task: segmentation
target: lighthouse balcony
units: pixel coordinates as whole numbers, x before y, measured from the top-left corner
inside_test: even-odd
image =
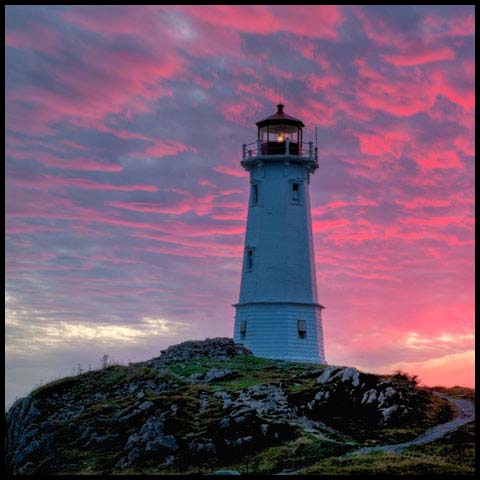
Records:
[[[247,167],[255,165],[261,162],[269,163],[270,162],[289,161],[293,163],[300,163],[307,164],[312,171],[318,168],[318,156],[317,147],[314,147],[313,142],[291,142],[288,138],[283,141],[273,141],[263,142],[259,140],[253,142],[249,144],[243,144],[241,165]]]

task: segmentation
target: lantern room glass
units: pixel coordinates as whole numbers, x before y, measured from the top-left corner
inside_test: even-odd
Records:
[[[262,154],[266,155],[273,154],[285,153],[285,146],[283,145],[286,139],[288,139],[290,143],[289,154],[298,155],[300,150],[299,146],[302,142],[302,129],[298,126],[282,123],[278,124],[270,124],[258,129],[258,139],[260,140],[262,147]]]

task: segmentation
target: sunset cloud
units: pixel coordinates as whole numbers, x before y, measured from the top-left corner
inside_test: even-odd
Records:
[[[318,141],[319,167],[309,182],[319,301],[326,306],[324,321],[327,362],[389,373],[398,367],[420,376],[425,383],[473,385],[474,285],[475,49],[475,12],[472,6],[223,5],[11,6],[6,9],[5,47],[6,267],[7,316],[6,341],[6,393],[8,403],[46,376],[68,374],[64,369],[89,364],[108,352],[120,361],[147,359],[173,343],[189,339],[232,335],[234,308],[238,297],[249,195],[249,174],[241,167],[242,145],[256,141],[256,122],[274,112],[277,101],[285,104],[285,112],[304,121],[303,142]]]
[[[40,190],[47,189],[51,187],[70,187],[82,189],[93,190],[120,191],[128,192],[135,191],[157,192],[157,187],[150,185],[114,185],[106,183],[102,183],[87,179],[61,177],[46,175],[41,175],[30,179],[23,179],[17,178],[12,182],[20,187]]]
[[[452,60],[455,58],[455,54],[454,50],[448,47],[443,47],[431,49],[425,48],[423,50],[417,46],[413,45],[410,49],[401,53],[383,55],[383,57],[387,62],[397,66],[412,66],[442,61]]]

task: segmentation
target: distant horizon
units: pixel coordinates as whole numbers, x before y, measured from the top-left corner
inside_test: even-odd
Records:
[[[310,189],[318,301],[327,308],[322,312],[326,361],[371,372],[403,370],[433,385],[474,387],[475,247],[474,193],[475,141],[475,6],[218,5],[66,6],[5,6],[6,129],[6,332],[5,403],[32,390],[41,379],[57,377],[77,366],[95,365],[105,353],[125,363],[158,356],[161,349],[185,340],[219,336],[233,337],[234,305],[238,300],[249,186],[248,176],[241,166],[242,144],[256,141],[256,122],[275,112],[277,102],[305,124],[303,141],[318,141],[319,168],[311,178]]]

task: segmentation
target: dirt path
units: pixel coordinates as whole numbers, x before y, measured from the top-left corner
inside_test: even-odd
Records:
[[[368,453],[381,451],[398,453],[411,446],[427,444],[432,442],[468,423],[475,419],[475,406],[471,401],[454,398],[438,392],[432,392],[436,395],[449,401],[455,405],[457,411],[454,419],[446,423],[433,427],[418,437],[410,441],[393,445],[386,445],[370,447],[363,447],[345,455],[342,457],[350,457],[356,455],[363,455]],[[303,469],[292,470],[279,473],[276,475],[283,475],[296,474]]]

